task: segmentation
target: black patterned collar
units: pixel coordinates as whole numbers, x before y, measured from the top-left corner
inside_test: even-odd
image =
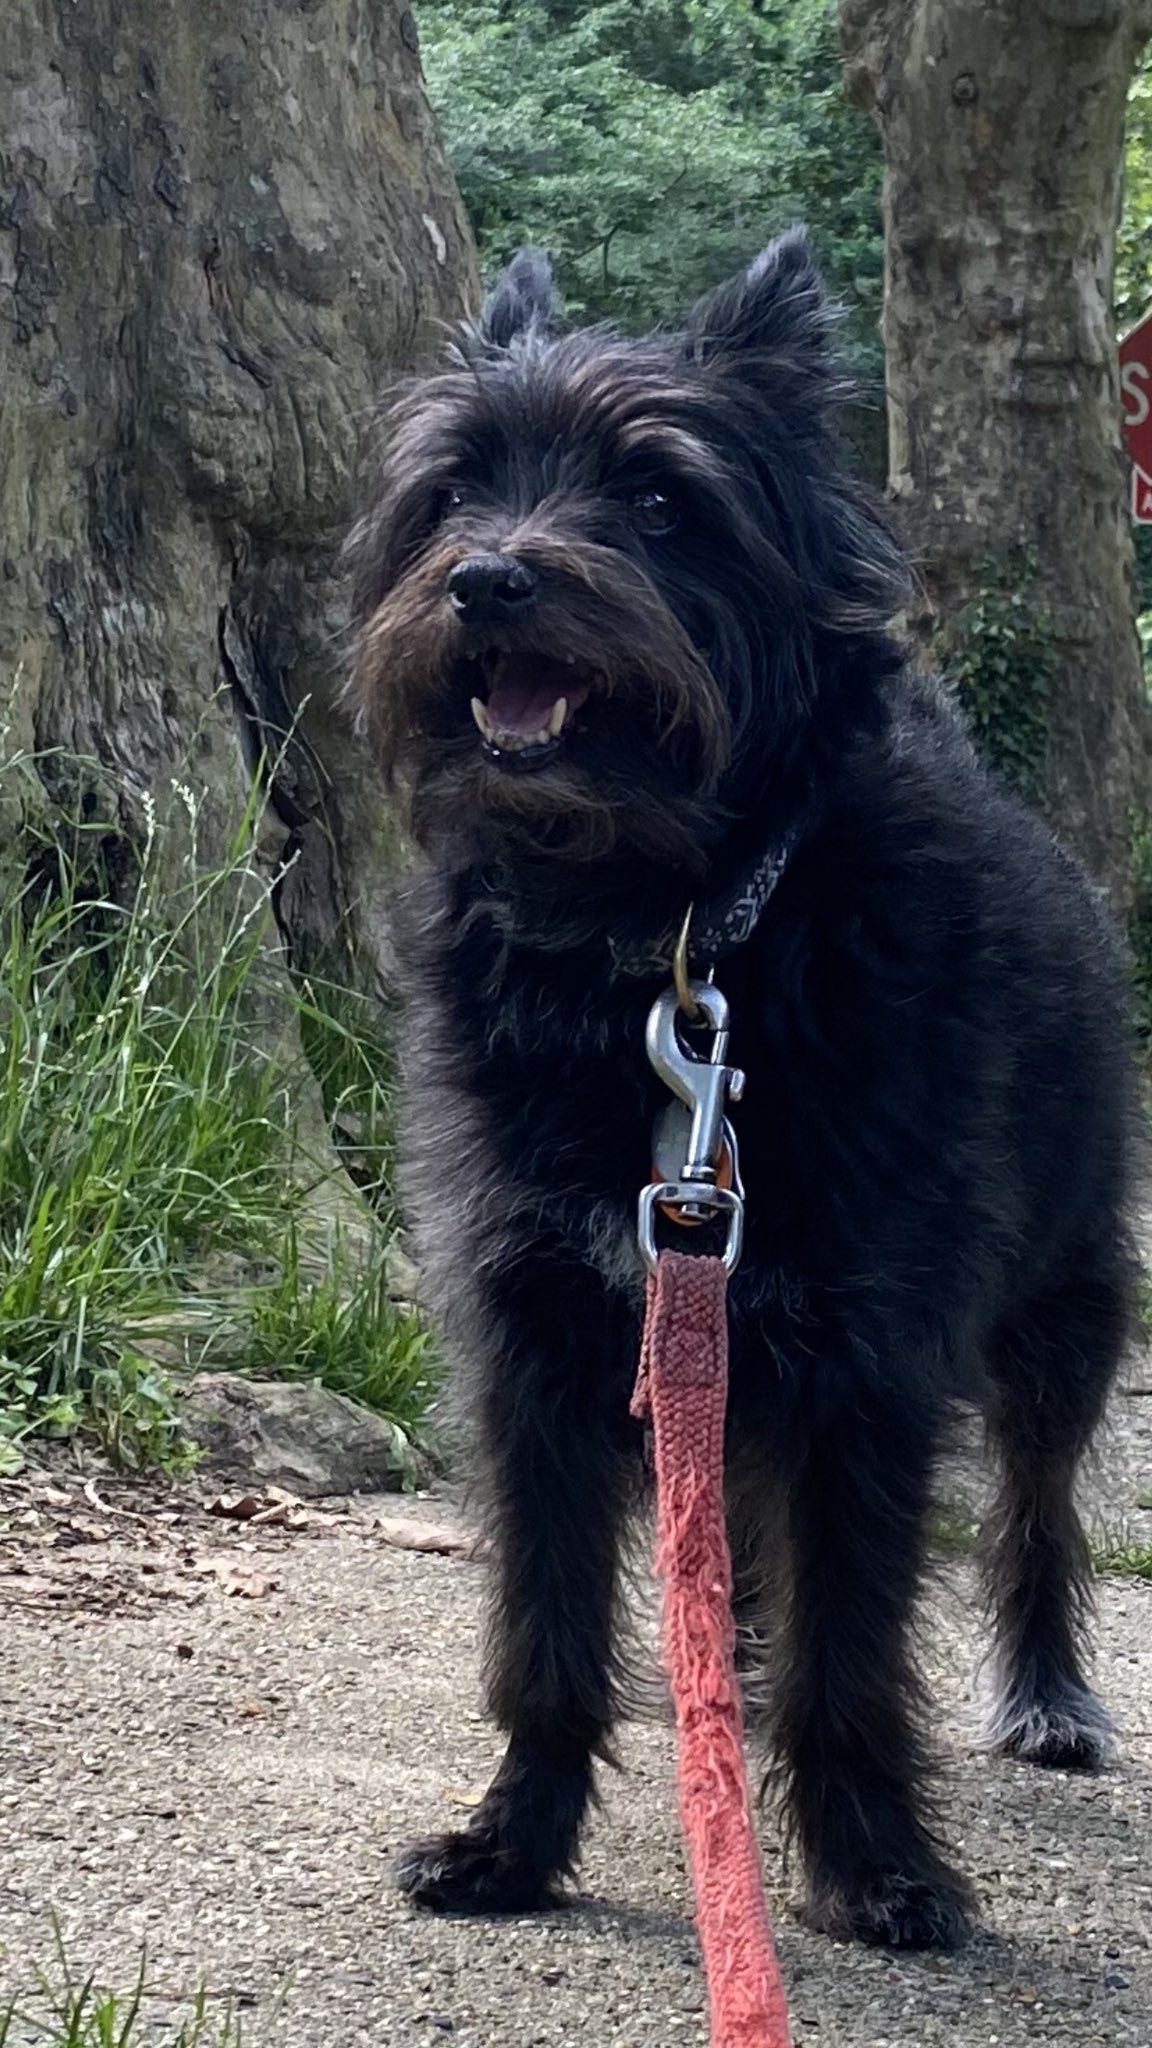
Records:
[[[764,852],[751,870],[747,870],[715,898],[699,906],[692,918],[688,950],[689,966],[693,971],[706,972],[717,962],[743,945],[752,935],[791,858],[794,842],[790,838]],[[608,940],[618,970],[630,976],[648,978],[670,971],[679,932],[674,930],[655,943],[632,946]]]

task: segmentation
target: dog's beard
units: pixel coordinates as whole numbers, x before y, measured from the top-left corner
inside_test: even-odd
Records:
[[[540,595],[525,618],[470,628],[454,615],[445,597],[448,576],[471,548],[460,536],[432,548],[387,594],[361,634],[353,685],[374,749],[408,795],[412,831],[426,845],[462,826],[509,849],[573,860],[601,860],[621,844],[649,858],[699,866],[717,789],[730,757],[731,734],[725,701],[705,661],[647,576],[622,553],[587,541],[540,534],[515,537],[515,556],[538,576]]]

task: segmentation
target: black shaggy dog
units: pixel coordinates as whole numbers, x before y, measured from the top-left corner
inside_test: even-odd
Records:
[[[881,518],[839,466],[827,414],[837,391],[825,303],[802,234],[792,232],[696,310],[682,333],[635,342],[604,331],[562,332],[544,259],[520,256],[442,372],[412,386],[391,411],[375,506],[355,533],[358,703],[382,761],[406,786],[424,862],[406,908],[409,1189],[421,1257],[472,1400],[497,1567],[488,1685],[509,1747],[469,1827],[413,1846],[399,1865],[402,1888],[429,1908],[480,1913],[540,1906],[575,1859],[596,1757],[608,1757],[622,1665],[615,1639],[622,1527],[642,1483],[643,1441],[629,1414],[643,1298],[634,1220],[663,1089],[644,1056],[644,1024],[690,900],[700,969],[713,964],[733,1014],[731,1057],[749,1077],[737,1121],[748,1200],[744,1258],[731,1286],[730,1524],[746,1660],[766,1659],[774,1697],[767,1727],[808,1878],[810,1922],[837,1935],[908,1945],[949,1943],[963,1933],[971,1892],[944,1856],[933,1815],[910,1634],[935,1459],[958,1402],[981,1404],[1002,1472],[987,1558],[998,1645],[997,1746],[1036,1764],[1091,1768],[1106,1754],[1110,1724],[1084,1679],[1087,1552],[1072,1502],[1073,1473],[1099,1419],[1127,1326],[1130,1085],[1121,965],[1083,873],[980,767],[946,699],[910,674],[887,625],[902,595],[902,560]]]

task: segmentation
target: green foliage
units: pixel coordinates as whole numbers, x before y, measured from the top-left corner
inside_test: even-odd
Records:
[[[377,1253],[378,1236],[366,1256],[335,1231],[320,1271],[310,1270],[294,1226],[285,1244],[278,1278],[252,1301],[249,1355],[251,1370],[287,1378],[314,1379],[388,1416],[403,1430],[414,1430],[422,1418],[436,1385],[435,1361],[428,1330],[411,1310],[396,1305],[388,1261]]]
[[[571,313],[641,327],[676,320],[693,297],[741,266],[772,234],[798,217],[808,221],[833,286],[853,313],[849,337],[863,369],[879,372],[876,320],[882,283],[881,157],[874,126],[844,100],[834,0],[612,0],[584,7],[567,0],[426,0],[419,12],[426,75],[488,274],[527,241],[550,248]]]
[[[1025,556],[1010,566],[982,565],[982,583],[974,600],[951,621],[942,646],[942,668],[956,691],[982,758],[1025,800],[1035,801],[1040,792],[1047,732],[1048,690],[1054,662],[1049,624],[1027,595],[1035,567]]]
[[[928,1541],[932,1553],[938,1557],[953,1560],[971,1557],[979,1545],[980,1523],[970,1504],[961,1500],[940,1500],[934,1506],[929,1520]]]
[[[269,946],[268,883],[252,863],[252,818],[246,819],[222,871],[206,875],[198,857],[196,800],[178,785],[168,813],[118,865],[137,879],[115,891],[106,885],[103,856],[116,830],[105,815],[55,835],[27,826],[21,866],[8,874],[0,917],[0,1469],[19,1463],[21,1441],[32,1432],[92,1434],[121,1464],[186,1469],[194,1454],[181,1426],[174,1368],[219,1362],[241,1369],[312,1371],[413,1428],[428,1384],[425,1333],[387,1297],[384,1246],[367,1213],[357,1216],[360,1252],[324,1218],[325,1199],[358,1204],[332,1185],[301,1132],[299,1105],[311,1084],[291,1035],[293,1000]],[[330,1071],[358,1074],[372,1063],[348,1019],[308,997],[303,1018]],[[38,780],[32,763],[0,762],[0,804],[15,815]],[[379,1129],[385,1120],[381,1083],[356,1082]]]
[[[296,1011],[303,1050],[321,1092],[324,1108],[347,1171],[373,1208],[382,1229],[392,1229],[398,1220],[393,1200],[394,1130],[391,1106],[394,1064],[379,1002],[347,987],[311,974],[297,990]]]
[[[1152,1582],[1152,1542],[1139,1540],[1128,1536],[1112,1536],[1094,1548],[1092,1554],[1093,1568],[1098,1575],[1115,1576]]]
[[[153,2012],[143,1957],[133,1986],[121,1995],[99,1985],[94,1973],[79,1979],[67,1955],[58,1921],[53,1917],[55,1958],[51,1968],[36,1970],[36,1992],[30,2000],[12,2000],[0,2009],[0,2048],[243,2048],[242,2024],[229,2003],[214,2013],[203,1989],[181,2002],[185,2011],[172,2013],[170,1998],[164,1998],[164,2019],[158,2020]]]
[[[1124,204],[1117,238],[1115,292],[1117,323],[1122,335],[1152,308],[1152,56],[1146,56],[1137,70],[1129,96],[1126,144]],[[1152,689],[1152,526],[1135,526],[1134,531],[1138,573],[1142,595],[1142,613],[1139,621],[1146,679]]]
[[[1115,296],[1118,325],[1123,334],[1152,306],[1152,107],[1152,57],[1146,56],[1137,70],[1129,96],[1127,121],[1124,204],[1117,238]]]

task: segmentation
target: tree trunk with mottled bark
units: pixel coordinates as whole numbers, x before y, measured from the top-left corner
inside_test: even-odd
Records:
[[[1126,97],[1140,46],[1152,25],[1151,0],[839,0],[849,90],[875,110],[887,166],[885,318],[892,492],[922,570],[922,598],[912,624],[929,657],[943,667],[959,648],[973,673],[985,715],[1025,752],[1033,748],[1036,792],[1048,816],[1103,882],[1121,913],[1132,904],[1131,832],[1148,811],[1148,716],[1134,624],[1135,594],[1112,308],[1113,250],[1120,205]],[[1028,704],[1010,701],[1023,661]]]
[[[360,986],[371,986],[383,959],[387,837],[377,783],[331,703],[340,680],[342,615],[336,564],[357,444],[378,393],[474,295],[474,262],[465,221],[426,100],[412,13],[385,0],[5,0],[0,32],[0,692],[13,691],[4,750],[34,749],[47,804],[96,812],[114,801],[128,845],[150,806],[182,781],[201,804],[200,858],[219,862],[244,810],[259,749],[299,726],[272,786],[263,850],[281,875],[278,910],[297,967],[341,965]]]

